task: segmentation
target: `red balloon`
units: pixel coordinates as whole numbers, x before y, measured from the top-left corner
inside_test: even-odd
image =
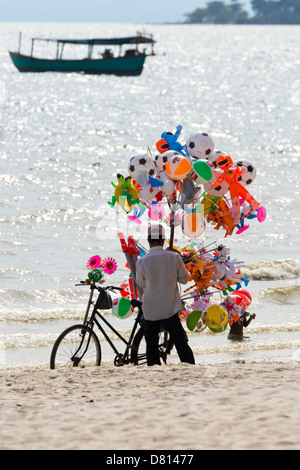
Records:
[[[250,293],[247,289],[243,288],[240,289],[235,292],[237,295],[242,294],[248,297],[249,301],[252,302],[252,297]]]

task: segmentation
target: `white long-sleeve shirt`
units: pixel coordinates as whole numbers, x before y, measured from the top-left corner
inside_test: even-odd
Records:
[[[188,280],[188,272],[185,267],[180,255],[174,252],[164,250],[161,246],[151,247],[149,253],[138,260],[136,270],[136,279],[137,283],[143,290],[143,298],[142,296],[144,319],[154,321],[168,318],[180,311],[182,304],[179,293],[177,282],[186,284]]]

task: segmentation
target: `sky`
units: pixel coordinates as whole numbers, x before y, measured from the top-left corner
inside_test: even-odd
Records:
[[[150,23],[173,22],[182,22],[186,20],[185,13],[191,13],[197,8],[205,6],[208,0],[0,0],[0,21],[18,21],[22,22],[29,21],[35,21],[40,22],[44,21],[87,22],[117,22]],[[239,0],[245,7],[249,6],[250,0]],[[230,0],[222,0],[226,3]]]

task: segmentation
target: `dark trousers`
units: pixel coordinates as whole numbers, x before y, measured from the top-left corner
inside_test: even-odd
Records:
[[[148,366],[156,365],[156,364],[160,365],[160,361],[158,349],[159,333],[162,327],[169,332],[171,341],[175,346],[179,357],[181,361],[186,363],[195,364],[194,354],[188,344],[187,336],[185,331],[182,326],[181,322],[177,313],[169,318],[163,320],[155,321],[144,320],[144,325],[146,345],[147,361]]]

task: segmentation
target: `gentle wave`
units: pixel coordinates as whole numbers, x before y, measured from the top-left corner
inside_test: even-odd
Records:
[[[4,290],[0,291],[0,322],[16,321],[25,322],[32,322],[58,320],[64,319],[69,320],[79,320],[83,319],[89,295],[87,289],[81,290],[65,289],[31,290],[26,291],[16,290]]]
[[[295,323],[289,322],[291,323],[280,324],[276,324],[262,325],[252,326],[252,323],[251,326],[251,335],[254,334],[259,334],[270,333],[274,334],[279,333],[296,332],[300,332],[300,325],[299,323]]]
[[[6,349],[4,350],[13,349],[38,348],[47,347],[54,344],[58,336],[53,334],[32,334],[19,333],[11,335],[0,335],[0,349]]]
[[[26,291],[18,290],[4,290],[0,291],[0,324],[6,322],[40,322],[66,320],[75,321],[82,321],[85,313],[89,294],[88,290],[83,288],[78,290],[70,289],[30,290]],[[300,285],[287,285],[279,287],[273,287],[256,292],[252,292],[253,304],[265,302],[282,305],[294,305],[298,303],[300,298]],[[111,311],[107,311],[103,314],[111,315]]]
[[[262,281],[267,280],[281,280],[296,279],[300,277],[300,260],[292,258],[281,260],[275,260],[261,261],[247,264],[243,270],[243,275],[250,280],[258,280]]]
[[[42,334],[30,333],[16,333],[14,334],[0,334],[0,349],[4,350],[12,349],[35,348],[52,347],[60,334],[54,333],[46,333]],[[106,331],[107,335],[113,342],[118,341],[117,335],[110,331]],[[123,337],[129,338],[131,330],[127,329],[125,330],[119,330]],[[99,339],[101,343],[105,340],[102,335],[98,334]]]
[[[0,322],[41,322],[52,321],[67,320],[82,321],[84,316],[84,309],[78,309],[77,310],[75,306],[71,309],[59,308],[49,310],[40,308],[39,309],[35,308],[34,311],[26,309],[16,309],[12,311],[6,311],[5,314],[1,314]]]
[[[265,342],[266,341],[259,342],[246,341],[239,342],[241,341],[227,343],[216,345],[212,345],[196,347],[197,348],[193,347],[193,352],[200,355],[209,354],[216,354],[233,353],[235,352],[242,353],[258,351],[271,351],[287,349],[289,350],[294,349],[300,349],[300,340],[291,340],[275,341]]]
[[[285,333],[300,332],[300,324],[296,322],[286,322],[288,323],[274,324],[257,324],[255,325],[251,324],[251,331],[248,332],[252,335],[263,335],[266,333],[273,335],[279,333]],[[188,336],[201,338],[202,334],[204,336],[208,335],[214,337],[215,333],[211,332],[207,327],[206,329],[199,333],[191,332],[188,331]],[[229,331],[229,327],[224,332],[217,335],[219,338],[223,336],[227,336]]]
[[[59,336],[57,333],[14,333],[12,334],[0,334],[0,349],[14,349],[51,347]],[[285,324],[261,325],[251,326],[251,338],[255,335],[264,335],[265,333],[275,335],[278,333],[291,333],[300,332],[300,324],[291,322]],[[189,337],[193,337],[193,342],[199,338],[200,342],[202,336],[215,336],[215,334],[206,329],[200,333],[187,332]],[[126,327],[122,330],[121,326],[118,330],[125,338],[129,338],[131,330]],[[112,341],[118,341],[118,337],[108,329],[107,334]],[[218,335],[219,338],[227,336],[229,329]],[[98,335],[101,342],[105,340],[99,332]],[[212,349],[220,346],[212,345]],[[255,343],[251,342],[252,347]],[[225,346],[221,345],[222,349]]]
[[[300,295],[300,285],[293,285],[287,286],[276,287],[265,289],[256,294],[256,299],[262,301],[262,300],[266,301],[267,300],[272,302],[272,304],[287,305],[299,305]]]

